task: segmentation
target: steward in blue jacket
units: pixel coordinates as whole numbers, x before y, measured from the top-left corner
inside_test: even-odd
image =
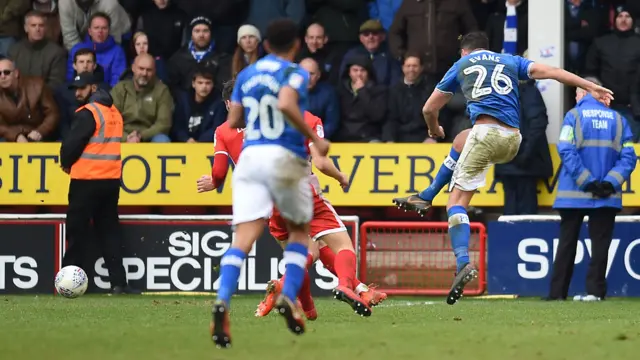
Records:
[[[625,119],[617,112],[609,108],[581,89],[577,89],[576,94],[577,105],[566,114],[557,147],[562,163],[558,183],[556,199],[553,207],[559,211],[561,219],[558,249],[554,265],[548,300],[563,300],[567,298],[572,275],[578,240],[584,217],[588,215],[588,230],[592,243],[591,259],[586,281],[586,294],[575,296],[574,301],[598,301],[604,299],[607,291],[606,274],[608,251],[612,238],[616,214],[622,209],[622,186],[629,178],[636,165],[636,156],[632,142],[632,133]]]
[[[636,155],[633,147],[631,130],[626,121],[618,112],[614,111],[587,94],[578,101],[577,106],[566,114],[557,147],[562,163],[558,183],[557,195],[554,204],[554,209],[575,208],[589,209],[607,207],[622,209],[622,184],[628,180],[636,165]],[[604,190],[606,196],[600,196],[599,190]]]

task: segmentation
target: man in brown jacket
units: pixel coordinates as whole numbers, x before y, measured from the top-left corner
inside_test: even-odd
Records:
[[[397,11],[388,35],[389,47],[392,54],[401,61],[408,51],[420,53],[424,56],[424,70],[427,76],[439,81],[449,68],[459,57],[459,36],[477,30],[477,22],[471,10],[468,0],[405,0]]]
[[[45,84],[43,79],[35,77],[21,77],[13,62],[8,59],[1,59],[0,64],[0,141],[17,142],[40,141],[49,139],[56,129],[59,121],[59,112],[51,91]]]

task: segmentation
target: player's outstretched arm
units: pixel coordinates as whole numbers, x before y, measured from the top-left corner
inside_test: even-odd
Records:
[[[338,170],[333,161],[326,156],[321,155],[312,143],[309,147],[311,155],[311,160],[316,169],[322,173],[338,181],[343,187],[348,186],[348,180],[346,176]]]
[[[531,78],[536,79],[553,79],[564,84],[580,88],[585,90],[592,94],[597,99],[609,105],[611,100],[613,100],[613,93],[612,91],[580,77],[563,69],[539,63],[532,63],[529,73]]]

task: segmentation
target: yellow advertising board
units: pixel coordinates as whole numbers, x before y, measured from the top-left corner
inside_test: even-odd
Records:
[[[351,185],[344,191],[335,180],[319,175],[326,196],[335,206],[391,206],[393,197],[415,193],[429,185],[450,149],[450,144],[332,144],[330,155],[336,165],[349,177]],[[123,173],[120,205],[231,205],[231,173],[222,188],[209,193],[199,194],[196,190],[196,181],[202,174],[210,174],[213,160],[213,144],[127,144],[123,145]],[[0,205],[66,205],[69,177],[60,168],[58,155],[60,144],[54,143],[0,143]],[[476,206],[503,206],[502,184],[494,180],[493,171],[489,172],[486,186],[474,197],[472,204]],[[539,184],[539,206],[551,206],[554,198],[559,160],[554,145],[551,149],[556,176]],[[640,196],[636,194],[634,185],[640,187],[640,176],[636,171],[624,189],[623,202],[625,206],[640,206]],[[435,205],[446,205],[447,195],[443,192],[435,201]]]

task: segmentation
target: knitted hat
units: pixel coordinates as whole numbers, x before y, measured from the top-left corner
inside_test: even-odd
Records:
[[[632,14],[631,13],[627,7],[623,5],[622,5],[615,7],[615,13],[616,17],[621,14],[621,13],[626,12],[630,14]]]
[[[259,30],[255,26],[248,24],[246,24],[241,26],[238,30],[237,35],[237,40],[238,44],[240,43],[240,39],[245,36],[253,36],[257,38],[259,43],[261,40],[261,35]]]
[[[189,25],[191,29],[198,25],[206,25],[211,31],[212,24],[211,20],[206,17],[202,16],[195,17],[197,18],[192,19]]]

